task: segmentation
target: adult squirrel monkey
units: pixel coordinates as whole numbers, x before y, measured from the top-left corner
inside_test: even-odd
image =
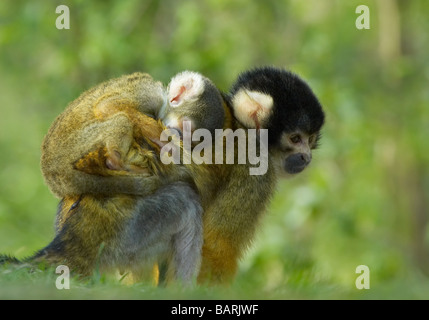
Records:
[[[219,191],[208,207],[204,207],[203,224],[204,236],[202,264],[198,279],[199,283],[230,283],[237,271],[238,262],[252,242],[258,225],[275,191],[277,178],[293,175],[303,171],[309,164],[312,158],[312,150],[317,147],[325,117],[320,103],[308,85],[297,75],[283,69],[271,67],[264,67],[246,71],[240,75],[225,98],[232,115],[230,128],[235,129],[240,128],[257,130],[268,129],[268,169],[264,175],[249,175],[250,163],[227,165],[229,169]]]

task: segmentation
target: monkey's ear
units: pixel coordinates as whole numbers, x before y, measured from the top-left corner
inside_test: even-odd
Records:
[[[254,128],[259,129],[264,127],[272,113],[273,105],[273,98],[269,95],[261,92],[248,90],[249,89],[241,89],[233,96],[232,100],[232,104],[234,111],[235,116],[242,124],[248,128]]]
[[[171,107],[178,107],[186,101],[190,101],[191,102],[197,100],[204,91],[204,80],[202,75],[198,73],[189,71],[185,71],[173,77],[168,87],[168,97],[169,103]]]

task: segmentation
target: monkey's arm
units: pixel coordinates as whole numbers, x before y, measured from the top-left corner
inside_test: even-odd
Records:
[[[156,169],[154,155],[160,153],[160,148],[165,144],[160,141],[161,134],[165,127],[161,121],[155,119],[142,113],[138,110],[136,101],[125,98],[114,96],[98,100],[94,107],[94,116],[99,122],[97,129],[104,140],[103,144],[83,155],[74,165],[75,169],[79,170],[85,173],[106,176],[111,176],[133,174],[146,174],[150,175]],[[101,140],[98,136],[95,141]]]
[[[126,97],[117,96],[103,98],[94,105],[94,114],[97,119],[102,120],[109,119],[112,115],[121,114],[126,116],[133,129],[133,137],[138,140],[146,139],[153,148],[159,148],[163,145],[160,140],[161,134],[165,127],[161,120],[157,120],[140,111],[143,107],[139,102]],[[147,109],[151,109],[148,105]]]
[[[137,186],[136,194],[132,191],[134,187],[132,183],[131,189],[125,193],[145,195],[141,188],[145,185],[150,193],[160,186],[160,178],[150,180],[150,176],[163,174],[172,171],[171,165],[164,165],[159,158],[161,142],[159,136],[164,128],[161,122],[149,117],[134,110],[128,110],[127,114],[123,111],[98,124],[95,131],[101,133],[93,139],[92,150],[87,152],[73,164],[75,171],[75,176],[82,176],[81,172],[91,176],[83,179],[95,181],[93,193],[99,193],[98,182],[104,179],[108,185],[114,184],[117,191],[122,194],[124,190],[121,184],[134,179]],[[175,168],[173,175],[164,176],[164,181],[175,181],[187,177],[184,168]],[[102,144],[98,143],[101,139]]]
[[[157,173],[160,169],[158,166],[159,162],[154,151],[151,150],[150,145],[144,142],[140,145],[133,139],[129,151],[124,155],[120,154],[116,149],[111,147],[101,146],[94,150],[87,153],[74,163],[74,169],[89,174],[101,176],[119,176],[134,175],[149,176]]]
[[[55,195],[60,197],[84,194],[100,194],[107,195],[118,194],[149,195],[164,183],[156,173],[152,165],[156,165],[160,163],[149,149],[141,150],[134,140],[134,128],[127,115],[122,113],[118,113],[103,121],[92,121],[79,130],[75,130],[68,136],[66,141],[51,140],[45,147],[48,151],[42,158],[42,171],[49,186]]]
[[[249,175],[249,166],[237,164],[232,167],[231,177],[218,194],[215,201],[205,210],[203,218],[204,232],[204,239],[201,270],[198,279],[200,283],[224,284],[231,282],[237,271],[239,260],[250,245],[262,214],[266,211],[269,199],[274,190],[273,170],[269,170],[264,176]],[[215,216],[215,223],[212,222]]]

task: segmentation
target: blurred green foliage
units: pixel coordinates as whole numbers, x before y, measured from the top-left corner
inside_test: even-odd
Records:
[[[282,182],[251,250],[242,262],[235,287],[240,292],[255,292],[248,296],[264,298],[271,291],[278,298],[334,297],[429,298],[429,232],[428,225],[429,203],[429,62],[428,58],[429,2],[397,0],[336,1],[332,0],[249,1],[239,0],[171,1],[6,1],[0,3],[0,252],[25,257],[47,244],[53,237],[53,223],[57,202],[44,184],[39,168],[40,146],[44,135],[57,115],[84,90],[106,79],[135,71],[145,71],[166,84],[176,72],[187,69],[201,72],[210,78],[223,90],[227,90],[239,72],[260,65],[274,65],[288,68],[307,80],[325,107],[327,117],[321,148],[314,153],[312,166],[298,177]],[[356,267],[362,263],[370,268],[371,289],[360,291],[355,288]],[[57,30],[55,7],[66,3],[70,9],[70,30]],[[370,8],[370,30],[357,30],[355,8],[362,3]]]

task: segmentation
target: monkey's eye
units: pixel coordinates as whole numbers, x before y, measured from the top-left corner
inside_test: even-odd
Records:
[[[301,138],[299,134],[292,134],[289,138],[290,141],[294,144],[300,143],[301,142]]]
[[[309,144],[309,145],[313,144],[313,143],[315,140],[316,136],[315,135],[311,135],[308,140]]]

